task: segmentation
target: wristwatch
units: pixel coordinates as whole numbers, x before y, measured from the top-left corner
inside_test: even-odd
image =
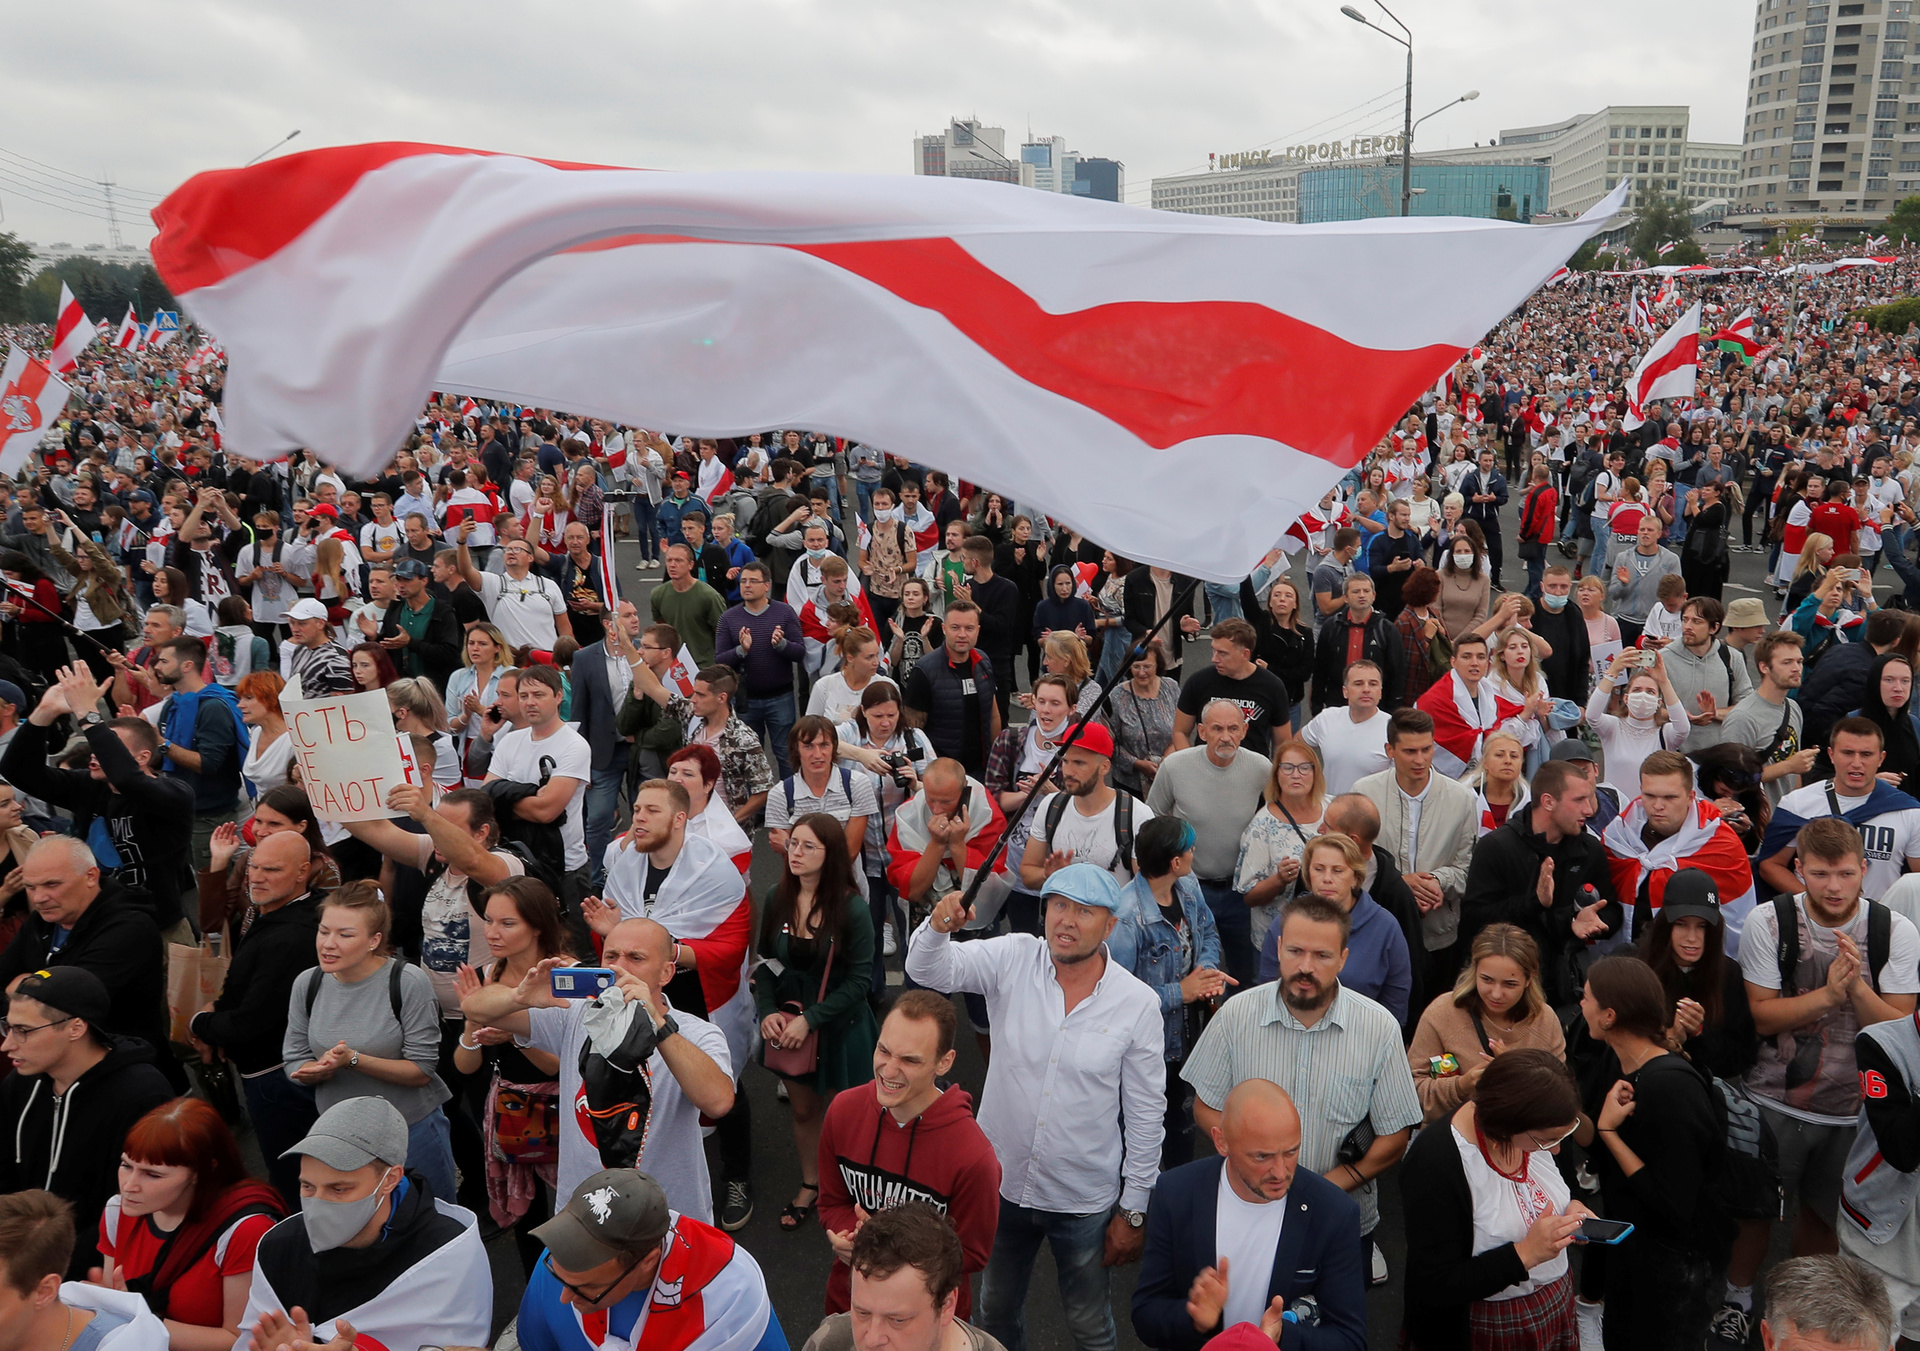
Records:
[[[669,1014],[656,1028],[656,1044],[671,1036],[678,1034],[680,1030],[674,1018]]]
[[[348,1065],[349,1068],[357,1071],[360,1057],[360,1053],[356,1050],[351,1053]]]
[[[84,728],[91,728],[101,725],[106,719],[96,710],[84,714],[79,720],[79,725]]]
[[[1146,1215],[1144,1211],[1130,1210],[1123,1210],[1119,1212],[1125,1219],[1128,1225],[1132,1228],[1138,1229],[1143,1227],[1146,1220]]]

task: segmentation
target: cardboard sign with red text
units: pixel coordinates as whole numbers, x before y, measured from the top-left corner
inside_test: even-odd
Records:
[[[390,790],[408,781],[386,694],[376,691],[314,699],[282,698],[281,702],[301,779],[317,819],[340,822],[391,818],[401,815],[384,806]]]

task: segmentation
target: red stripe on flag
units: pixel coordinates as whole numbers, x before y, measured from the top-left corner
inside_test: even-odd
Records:
[[[1698,366],[1698,333],[1682,337],[1670,351],[1664,354],[1642,372],[1636,389],[1640,402],[1644,405],[1645,393],[1665,375],[1687,366]]]
[[[176,294],[220,281],[283,249],[348,194],[362,176],[396,160],[422,155],[489,156],[495,152],[411,142],[388,142],[308,150],[249,167],[199,173],[167,197],[151,214],[160,232],[150,249],[156,266]],[[560,169],[619,169],[611,166],[551,160],[536,161]]]

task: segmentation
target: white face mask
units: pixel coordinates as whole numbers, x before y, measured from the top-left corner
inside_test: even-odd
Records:
[[[1455,551],[1452,556],[1456,567],[1464,569],[1469,568],[1473,565],[1474,559],[1473,553],[1469,551]]]
[[[1629,693],[1625,701],[1630,715],[1635,718],[1650,719],[1658,712],[1660,705],[1658,693],[1643,690]]]

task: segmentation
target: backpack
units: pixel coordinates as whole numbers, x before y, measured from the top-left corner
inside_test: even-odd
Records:
[[[782,783],[789,822],[793,820],[796,797],[794,784],[799,775],[795,774],[787,777]],[[851,787],[852,777],[850,768],[843,763],[838,766],[844,794],[851,810]]]
[[[486,783],[485,788],[494,798],[500,831],[500,842],[496,847],[512,852],[523,861],[529,874],[548,884],[558,896],[564,895],[559,884],[569,871],[565,865],[565,847],[562,831],[572,807],[550,822],[533,822],[520,817],[512,809],[519,801],[540,792],[551,779],[555,761],[546,755],[537,760],[541,778],[534,784],[497,778]]]
[[[402,1014],[402,973],[407,963],[396,956],[389,964],[388,994],[391,1009],[396,1022],[404,1025]],[[313,978],[308,984],[304,999],[304,1011],[310,1019],[319,993],[321,981],[325,973],[317,967],[312,969]]]
[[[1708,1082],[1710,1102],[1718,1119],[1723,1147],[1718,1163],[1708,1173],[1707,1192],[1725,1216],[1738,1219],[1777,1219],[1782,1217],[1784,1195],[1780,1179],[1778,1141],[1757,1103],[1744,1087],[1692,1067]]]
[[[1799,993],[1793,978],[1800,954],[1797,916],[1792,895],[1783,893],[1775,896],[1772,902],[1778,934],[1777,957],[1783,998]],[[1880,902],[1865,899],[1868,910],[1868,930],[1867,955],[1871,985],[1878,992],[1881,973],[1889,959],[1892,911]]]
[[[1134,839],[1132,820],[1132,795],[1122,790],[1116,792],[1114,826],[1117,849],[1116,859],[1124,864],[1130,877],[1137,872],[1133,855]],[[1046,839],[1051,841],[1063,819],[1070,800],[1069,793],[1055,793],[1049,805],[1044,822]]]

